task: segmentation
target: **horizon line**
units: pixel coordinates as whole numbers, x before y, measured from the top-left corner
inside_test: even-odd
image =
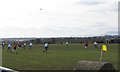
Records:
[[[57,36],[45,37],[41,36],[43,37],[38,36],[34,36],[28,37],[30,36],[22,37],[0,37],[0,39],[7,38],[68,38],[81,37],[93,37],[106,36],[119,36],[119,34],[115,35],[100,35],[96,36],[98,35],[94,36]]]

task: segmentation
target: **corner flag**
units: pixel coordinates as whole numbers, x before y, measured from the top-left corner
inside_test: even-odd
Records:
[[[104,44],[103,43],[101,50],[100,61],[101,63],[102,59],[102,54],[103,52],[107,52],[107,46]]]
[[[106,45],[102,45],[102,51],[105,52],[107,51],[107,46]]]

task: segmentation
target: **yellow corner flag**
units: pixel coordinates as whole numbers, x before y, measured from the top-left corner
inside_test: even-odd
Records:
[[[104,43],[104,45],[102,45],[102,51],[105,52],[107,51],[107,47]]]
[[[101,50],[100,61],[101,63],[102,59],[102,54],[103,52],[107,52],[107,46],[104,44],[103,43]]]

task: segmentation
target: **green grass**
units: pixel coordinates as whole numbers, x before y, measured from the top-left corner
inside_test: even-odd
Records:
[[[94,47],[91,43],[87,49],[84,48],[84,44],[70,44],[68,47],[64,45],[62,47],[58,44],[50,44],[49,46],[48,53],[44,53],[42,52],[43,46],[44,45],[40,45],[36,44],[37,45],[33,45],[33,49],[31,50],[27,49],[30,47],[28,47],[25,49],[16,49],[18,50],[18,54],[7,52],[7,48],[6,46],[2,53],[2,66],[10,68],[17,70],[73,70],[73,69],[77,62],[82,60],[93,61],[99,61],[100,56],[100,52],[101,44],[98,45],[98,48],[94,48]],[[113,64],[116,69],[118,69],[118,44],[111,44],[107,45],[108,47],[108,52],[103,53],[103,60],[101,61],[105,62],[109,62]]]

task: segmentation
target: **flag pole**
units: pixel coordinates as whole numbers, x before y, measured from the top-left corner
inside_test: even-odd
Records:
[[[101,63],[102,59],[102,55],[103,51],[101,49],[100,61]]]

